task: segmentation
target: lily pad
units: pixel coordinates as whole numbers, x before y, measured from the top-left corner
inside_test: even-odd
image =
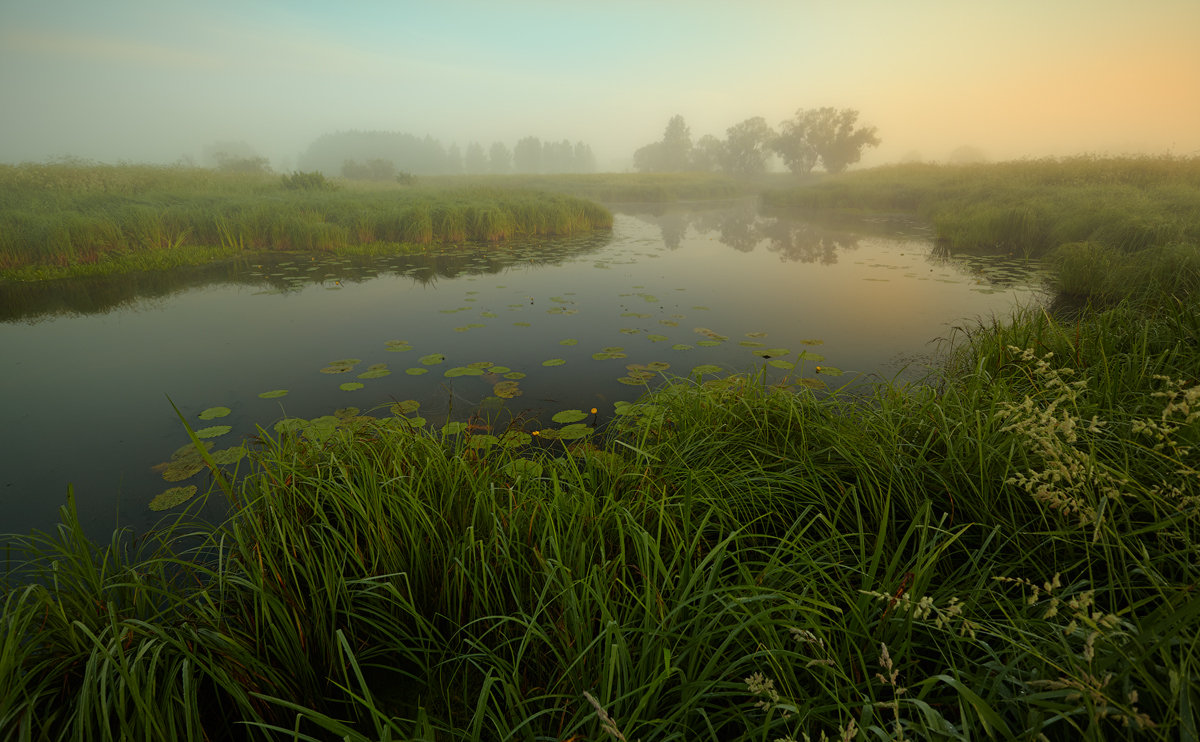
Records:
[[[755,332],[749,332],[745,334],[746,337],[753,338],[760,338],[767,337],[768,333],[761,331],[757,331]]]
[[[468,368],[485,370],[491,368],[494,364],[489,361],[478,361],[467,364]]]
[[[268,399],[279,398],[287,395],[289,390],[283,389],[277,389],[258,394],[258,398]]]
[[[660,361],[654,361],[646,364],[646,368],[652,371],[664,371],[670,368],[670,364],[666,362]]]
[[[497,444],[499,440],[496,436],[489,434],[477,434],[471,436],[468,440],[468,445],[472,448],[478,449],[487,448]]]
[[[444,376],[448,378],[453,378],[463,376],[480,376],[484,374],[482,369],[466,367],[454,367],[444,371]]]
[[[149,504],[150,509],[156,511],[163,511],[181,504],[194,496],[197,491],[196,485],[189,485],[169,488],[152,499]]]
[[[704,364],[692,368],[692,373],[700,375],[707,374],[713,374],[721,372],[721,367],[713,364]]]
[[[337,374],[346,373],[352,370],[353,365],[332,364],[321,369],[320,368],[320,373],[329,374]]]
[[[550,359],[542,362],[542,366],[548,367],[559,366],[563,365],[566,363],[565,359]]]
[[[348,382],[340,385],[339,384],[339,388],[344,391],[353,391],[364,388],[365,385],[359,382]]]
[[[511,380],[518,380],[526,378],[527,375],[523,372],[517,371],[512,371],[503,374],[504,378]]]
[[[543,472],[543,466],[538,462],[527,459],[514,459],[504,466],[501,471],[517,480],[523,477],[532,478],[540,477]]]
[[[198,455],[194,458],[182,458],[169,463],[162,471],[162,477],[165,481],[172,482],[178,482],[193,476],[201,471],[205,468],[205,462]]]
[[[445,361],[446,355],[439,353],[435,353],[420,357],[419,362],[423,365],[428,366],[441,364]]]
[[[442,432],[446,435],[457,435],[467,430],[469,426],[464,422],[448,422],[442,426]]]
[[[678,343],[672,346],[672,350],[688,350],[693,349],[693,345]]]
[[[564,339],[559,341],[559,345],[569,346],[573,346],[577,344],[579,340],[571,338],[567,338],[569,339]]]
[[[532,327],[531,323],[527,322],[514,322],[513,324],[514,326],[523,327]]]
[[[822,345],[825,341],[818,339],[807,339],[798,341],[803,345],[812,346]]]
[[[231,465],[235,463],[247,455],[247,449],[243,446],[234,446],[212,452],[211,456],[215,463],[222,466]]]
[[[231,409],[227,407],[219,406],[206,409],[199,414],[198,418],[202,420],[209,420],[227,416],[231,413]]]
[[[374,364],[368,368],[368,370],[362,374],[359,374],[357,378],[364,379],[370,379],[386,377],[392,373],[387,367],[386,364]]]
[[[404,415],[412,413],[419,409],[420,405],[418,401],[410,399],[398,402],[392,405],[389,409],[393,414],[400,415]]]
[[[505,399],[511,399],[522,395],[524,393],[520,389],[517,381],[503,381],[493,385],[493,394],[498,397]]]
[[[652,342],[657,342],[668,341],[669,337],[657,334],[648,334],[646,337]]]
[[[529,444],[532,440],[532,436],[524,431],[514,430],[509,430],[499,436],[498,445],[504,448],[515,448]]]
[[[703,340],[696,343],[697,346],[706,347],[713,347],[722,345],[724,341],[714,340]]]
[[[405,373],[409,375],[414,376],[422,375],[428,373],[428,369],[424,368],[410,368],[406,369]]]
[[[829,366],[816,366],[815,371],[820,374],[832,376],[841,376],[844,372],[840,369]]]
[[[217,437],[226,434],[231,431],[232,427],[227,425],[222,425],[220,426],[213,426],[204,428],[194,431],[196,436],[200,439]]]
[[[501,375],[506,374],[511,372],[511,368],[503,366],[497,366],[495,365],[488,368],[488,373],[493,374],[497,374]]]
[[[823,380],[812,378],[801,378],[796,381],[796,383],[807,388],[814,389],[826,389],[828,385]]]
[[[773,359],[768,361],[768,365],[777,368],[788,370],[795,369],[795,363],[780,359]]]
[[[824,355],[813,353],[806,351],[801,351],[798,355],[798,360],[816,362],[820,362],[825,360]]]
[[[562,440],[575,440],[580,439],[592,434],[594,429],[581,423],[575,423],[565,426],[558,430],[558,438]]]
[[[578,422],[587,418],[588,414],[578,409],[572,409],[559,412],[552,416],[552,421],[562,424]]]
[[[287,418],[276,423],[273,427],[274,431],[279,434],[295,433],[300,431],[307,427],[308,421],[297,418]]]

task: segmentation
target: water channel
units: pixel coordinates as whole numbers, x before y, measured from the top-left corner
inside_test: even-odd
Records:
[[[379,259],[285,255],[180,272],[48,285],[0,286],[0,452],[0,533],[52,528],[71,485],[86,529],[100,539],[119,524],[144,530],[163,515],[147,508],[152,497],[173,485],[155,467],[188,441],[168,396],[196,428],[230,429],[211,438],[217,449],[237,446],[259,426],[269,429],[286,416],[312,419],[354,406],[366,414],[389,415],[389,405],[412,399],[430,430],[482,410],[546,423],[558,410],[595,408],[601,426],[619,400],[635,400],[646,388],[631,381],[629,364],[649,365],[652,387],[662,373],[683,376],[763,370],[771,382],[793,381],[812,386],[918,379],[929,371],[951,329],[1045,299],[1042,268],[1017,259],[945,255],[935,247],[929,227],[908,219],[878,217],[836,222],[760,211],[753,201],[662,207],[616,206],[612,233],[503,246],[459,246]],[[516,380],[517,396],[497,397],[497,383]],[[206,420],[199,415],[215,407],[230,410]],[[206,472],[190,480],[206,489]]]

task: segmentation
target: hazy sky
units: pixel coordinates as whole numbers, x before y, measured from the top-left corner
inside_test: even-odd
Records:
[[[528,135],[590,143],[603,169],[627,167],[634,148],[660,138],[669,116],[683,114],[695,139],[760,114],[774,127],[801,107],[854,107],[862,122],[877,126],[884,144],[863,158],[868,166],[913,155],[942,160],[958,145],[975,145],[993,159],[1087,152],[1200,152],[1200,0],[863,0],[720,0],[491,1],[115,0],[0,0],[0,161],[13,162],[71,155],[96,159],[171,162],[220,140],[245,140],[283,170],[320,134],[337,130],[380,129],[431,135],[445,143],[514,141]]]

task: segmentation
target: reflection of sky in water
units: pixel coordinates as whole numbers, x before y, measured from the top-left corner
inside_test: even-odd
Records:
[[[72,481],[85,523],[100,536],[119,521],[143,527],[154,519],[144,505],[167,485],[150,468],[187,440],[165,397],[169,394],[197,427],[196,413],[215,404],[232,407],[234,414],[217,422],[233,425],[235,433],[214,440],[219,449],[288,413],[311,418],[351,404],[365,410],[400,399],[417,398],[431,423],[465,416],[492,391],[480,377],[444,378],[446,368],[487,360],[527,373],[522,396],[506,404],[511,411],[540,416],[545,425],[558,409],[599,407],[606,414],[615,400],[635,398],[640,389],[617,383],[627,363],[670,362],[674,374],[711,362],[739,372],[763,365],[742,342],[750,332],[765,332],[764,347],[817,351],[848,373],[892,377],[901,370],[897,358],[926,358],[934,349],[931,342],[974,317],[1006,314],[1015,301],[1039,296],[1012,275],[998,271],[989,278],[988,262],[931,259],[931,242],[910,236],[874,236],[757,216],[743,205],[722,211],[617,215],[611,242],[546,263],[519,258],[497,272],[482,274],[460,266],[458,275],[424,283],[400,274],[355,278],[348,272],[335,290],[332,277],[282,293],[264,293],[262,283],[214,283],[99,314],[0,325],[0,384],[5,391],[0,437],[5,463],[0,480],[0,531],[48,528]],[[393,373],[351,393],[337,389],[373,363],[387,363]],[[427,353],[445,353],[448,362],[417,378],[402,373]],[[363,359],[353,373],[326,376],[317,370],[342,357]],[[697,326],[729,337],[719,347],[698,347]],[[625,347],[626,359],[592,360],[592,354],[612,345]],[[411,341],[412,351],[387,353],[384,343],[391,338]],[[292,390],[282,399],[260,400],[257,393],[278,388]],[[549,358],[566,358],[564,367],[542,367]],[[696,345],[691,351],[671,350],[673,343]],[[819,348],[800,345],[811,338],[825,341]],[[651,333],[669,337],[664,343],[648,340]],[[485,327],[455,331],[475,322]],[[771,369],[773,380],[787,372]]]

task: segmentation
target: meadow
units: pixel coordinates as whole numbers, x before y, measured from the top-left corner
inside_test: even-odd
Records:
[[[1193,161],[1013,163],[966,169],[907,166],[856,173],[769,197],[778,204],[918,211],[935,219],[940,236],[959,249],[1043,250],[1053,261],[1071,313],[1035,307],[957,332],[946,366],[920,383],[818,392],[748,376],[670,379],[638,402],[540,424],[518,418],[494,430],[485,417],[430,432],[406,409],[259,434],[254,454],[236,464],[217,462],[197,440],[179,457],[199,457],[212,474],[209,496],[228,499],[233,515],[217,525],[194,519],[199,501],[149,534],[117,533],[104,545],[87,541],[69,503],[57,531],[20,538],[0,617],[0,737],[40,739],[783,739],[1185,739],[1197,737],[1200,664],[1200,466],[1200,317]],[[1045,214],[1044,232],[1089,248],[1025,245],[1006,230],[1019,193],[1035,194],[1023,208]],[[1091,228],[1058,224],[1110,186],[1079,181],[1113,170],[1112,219],[1096,208]],[[1072,249],[1118,256],[1106,268],[1062,258]],[[1163,211],[1148,194],[1176,194],[1175,211]],[[1149,224],[1153,237],[1134,240],[1129,224]],[[1107,270],[1127,270],[1116,289]]]
[[[280,175],[223,173],[196,168],[66,163],[0,165],[0,279],[25,281],[154,270],[207,263],[269,251],[387,253],[434,244],[505,241],[517,237],[558,236],[611,227],[611,213],[592,202],[560,193],[531,190],[506,182],[497,187],[482,180],[409,185],[397,183],[381,185],[330,181],[315,173]]]

